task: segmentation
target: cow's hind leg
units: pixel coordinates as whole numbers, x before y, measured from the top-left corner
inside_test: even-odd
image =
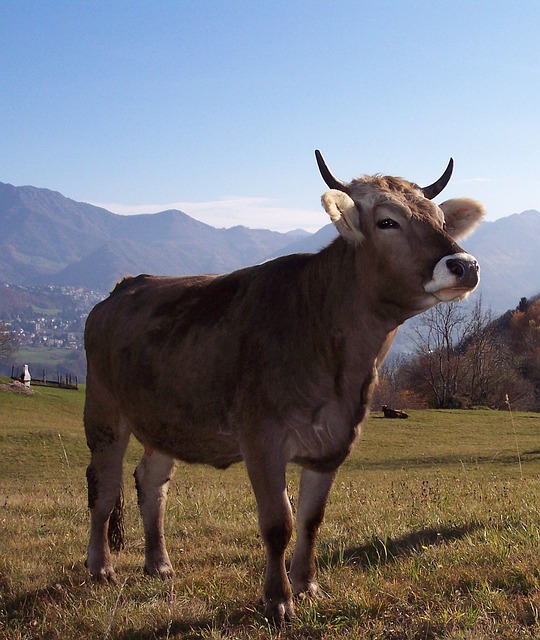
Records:
[[[290,571],[290,577],[294,593],[299,594],[316,595],[318,591],[314,550],[316,535],[323,518],[327,499],[335,477],[335,473],[320,473],[307,469],[302,469],[297,516],[297,538]]]
[[[174,577],[174,572],[166,548],[164,530],[164,516],[169,484],[178,463],[172,458],[145,446],[145,452],[139,464],[134,473],[140,509],[144,527],[145,541],[145,572],[151,575],[157,575],[164,579]]]
[[[112,563],[109,542],[112,538],[117,550],[123,542],[121,529],[112,530],[118,523],[121,516],[122,484],[122,463],[129,439],[129,430],[120,424],[112,425],[102,422],[98,423],[92,418],[87,417],[88,411],[85,411],[85,422],[88,444],[91,450],[91,460],[87,469],[88,499],[91,516],[90,536],[86,564],[92,576],[100,581],[117,582]]]

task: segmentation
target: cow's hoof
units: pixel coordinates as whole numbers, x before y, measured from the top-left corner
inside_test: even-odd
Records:
[[[317,598],[321,596],[320,590],[317,581],[311,581],[295,586],[293,584],[293,591],[296,598],[300,599],[313,598]]]
[[[264,616],[269,622],[277,627],[279,627],[292,620],[294,616],[294,606],[292,600],[284,602],[274,602],[272,601],[265,604]]]
[[[175,574],[174,570],[170,564],[166,562],[149,565],[145,564],[144,571],[147,575],[152,576],[159,577],[164,580],[169,580],[173,578]]]
[[[103,584],[117,584],[117,579],[116,574],[112,566],[106,566],[94,570],[90,569],[90,573],[93,579],[97,582]]]

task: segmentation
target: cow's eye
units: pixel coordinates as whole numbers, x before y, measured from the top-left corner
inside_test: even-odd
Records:
[[[381,220],[377,222],[377,227],[381,229],[396,229],[400,227],[399,223],[394,220],[390,218],[386,218]]]

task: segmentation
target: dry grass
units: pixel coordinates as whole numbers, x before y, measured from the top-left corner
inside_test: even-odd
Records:
[[[540,414],[514,414],[514,428],[507,413],[448,411],[413,412],[409,421],[386,421],[374,413],[353,455],[340,472],[320,535],[318,558],[323,599],[298,602],[296,621],[278,633],[267,625],[258,606],[264,558],[257,530],[254,500],[242,465],[223,472],[201,467],[180,466],[170,497],[167,522],[169,549],[178,576],[169,584],[143,576],[141,568],[144,543],[130,474],[141,452],[136,442],[130,447],[126,467],[126,505],[127,547],[116,558],[119,583],[109,587],[92,584],[83,565],[88,527],[84,473],[88,458],[81,426],[83,392],[44,390],[31,398],[0,393],[0,444],[3,455],[0,470],[0,636],[6,640],[88,638],[126,639],[183,638],[268,638],[503,639],[540,638]],[[294,504],[298,473],[291,468],[290,481]],[[516,452],[516,441],[520,451],[521,473]]]

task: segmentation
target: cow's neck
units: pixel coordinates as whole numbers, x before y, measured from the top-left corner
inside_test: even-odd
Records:
[[[368,281],[364,274],[373,272],[373,266],[358,259],[358,252],[339,238],[324,250],[314,255],[303,275],[302,290],[317,311],[316,320],[318,327],[314,332],[321,343],[325,343],[328,351],[334,352],[336,369],[333,374],[341,380],[341,393],[348,397],[352,415],[368,405],[376,377],[376,370],[388,351],[400,322],[390,305],[383,302],[379,306],[372,281]]]
[[[313,281],[312,289],[321,297],[319,307],[326,316],[328,325],[359,339],[367,338],[370,343],[378,342],[382,345],[387,335],[391,333],[409,317],[415,313],[402,307],[393,300],[386,298],[378,292],[385,289],[378,284],[373,261],[367,252],[363,253],[362,248],[354,248],[339,236],[334,242],[314,256],[307,273],[308,279]]]

